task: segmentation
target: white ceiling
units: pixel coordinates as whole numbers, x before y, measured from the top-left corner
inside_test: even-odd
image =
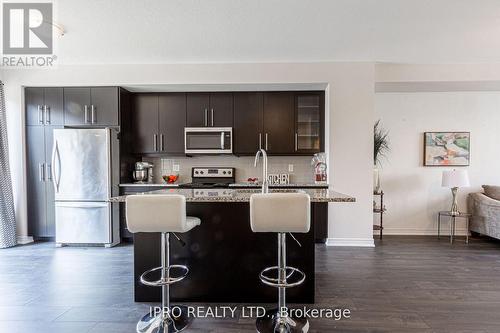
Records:
[[[298,62],[321,61],[366,61],[412,63],[477,63],[500,62],[500,0],[267,0],[105,0],[57,0],[56,21],[65,27],[67,34],[58,39],[58,54],[60,63],[196,63],[219,62]]]

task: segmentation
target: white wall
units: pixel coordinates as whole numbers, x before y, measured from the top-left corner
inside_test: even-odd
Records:
[[[389,131],[391,150],[381,172],[382,186],[385,192],[388,211],[385,218],[385,233],[390,234],[406,234],[435,235],[437,230],[436,214],[440,210],[448,210],[451,203],[451,190],[440,187],[442,171],[452,169],[444,167],[423,167],[423,131],[471,131],[471,165],[467,167],[472,187],[459,190],[459,205],[462,210],[466,210],[466,197],[469,192],[479,191],[482,184],[500,184],[500,152],[498,144],[500,140],[500,92],[467,92],[457,91],[447,92],[377,93],[375,99],[375,117],[381,119],[383,127]],[[461,221],[456,230],[461,234],[465,234],[465,222]]]
[[[327,143],[326,147],[330,160],[330,182],[336,190],[356,197],[357,202],[352,204],[330,204],[329,230],[330,244],[364,245],[368,246],[373,245],[371,203],[372,178],[371,174],[372,136],[374,87],[374,65],[370,63],[338,63],[286,64],[275,64],[146,65],[102,65],[60,66],[56,69],[40,70],[6,70],[3,74],[7,104],[9,144],[12,165],[16,211],[20,235],[27,235],[26,196],[25,171],[23,145],[24,140],[23,125],[22,86],[111,85],[168,84],[230,84],[323,83],[327,85]]]
[[[461,190],[459,197],[460,208],[466,209],[465,198],[468,192],[479,190],[480,186],[487,183],[500,184],[500,160],[497,156],[499,151],[497,143],[500,138],[500,64],[458,64],[440,65],[418,64],[377,64],[375,74],[376,87],[375,104],[375,118],[381,118],[384,126],[389,129],[392,149],[388,161],[384,165],[382,172],[382,186],[386,192],[388,213],[385,218],[386,233],[395,234],[436,234],[436,214],[438,210],[447,209],[451,202],[451,195],[449,190],[440,187],[441,172],[447,168],[422,166],[423,151],[423,132],[435,130],[439,131],[450,130],[471,131],[471,164],[468,168],[472,187]],[[457,225],[458,233],[465,233],[465,224]]]

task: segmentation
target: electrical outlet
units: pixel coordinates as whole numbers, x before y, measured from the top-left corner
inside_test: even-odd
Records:
[[[288,167],[288,172],[293,172],[294,170],[294,165],[293,164],[289,164]]]
[[[173,165],[172,167],[174,172],[179,172],[180,170],[180,165],[178,164],[173,164]]]

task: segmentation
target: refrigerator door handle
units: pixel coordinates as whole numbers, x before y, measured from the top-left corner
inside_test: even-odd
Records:
[[[41,182],[45,181],[44,168],[44,163],[39,163],[39,181]]]
[[[57,194],[59,191],[60,180],[61,174],[61,163],[57,140],[55,141],[53,150],[52,155],[52,159],[51,163],[52,167],[51,166],[52,178],[53,182],[55,191]],[[55,169],[56,161],[56,156],[57,158],[57,163],[58,167],[59,175],[56,175],[56,167]]]
[[[45,173],[48,181],[52,181],[52,169],[51,164],[47,163],[48,164],[45,164],[46,171]]]

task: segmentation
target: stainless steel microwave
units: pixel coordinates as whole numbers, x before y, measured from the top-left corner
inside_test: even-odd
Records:
[[[232,137],[233,129],[230,127],[185,127],[185,154],[232,154],[233,151],[232,146]]]

